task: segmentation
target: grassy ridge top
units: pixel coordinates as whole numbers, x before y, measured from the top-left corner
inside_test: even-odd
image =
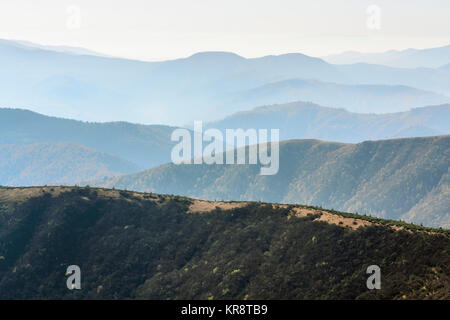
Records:
[[[136,197],[143,199],[148,199],[154,196],[180,199],[192,203],[186,213],[199,213],[212,212],[216,208],[228,210],[235,208],[240,208],[250,204],[267,205],[272,205],[274,209],[282,208],[291,210],[293,215],[314,214],[322,215],[324,214],[333,215],[347,219],[353,220],[354,226],[359,227],[368,225],[357,221],[365,221],[374,224],[392,227],[398,227],[394,229],[403,229],[413,231],[424,231],[432,233],[438,233],[450,235],[450,229],[442,228],[433,228],[406,222],[401,220],[385,219],[379,218],[364,214],[345,212],[332,209],[325,209],[319,206],[313,206],[297,204],[284,204],[258,201],[254,202],[250,201],[211,201],[194,199],[187,197],[172,195],[166,195],[118,189],[112,189],[97,187],[63,186],[42,186],[18,187],[0,186],[0,202],[22,202],[42,195],[42,193],[57,196],[64,192],[69,192],[75,190],[86,189],[93,190],[93,192],[100,192],[103,196],[115,198],[126,195]],[[338,218],[338,225],[344,227],[346,226],[355,229],[355,227],[340,223],[343,220]],[[322,221],[336,224],[335,221],[328,221],[324,219]]]

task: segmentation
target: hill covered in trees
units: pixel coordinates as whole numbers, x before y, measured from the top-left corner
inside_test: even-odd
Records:
[[[280,157],[279,172],[274,176],[260,176],[260,165],[179,165],[169,164],[138,173],[99,181],[89,184],[105,187],[180,195],[209,200],[222,200],[259,201],[279,203],[296,203],[320,206],[350,212],[357,212],[390,219],[400,219],[428,226],[450,228],[450,173],[449,169],[450,157],[450,136],[446,136],[370,141],[354,144],[347,144],[314,140],[299,140],[285,141],[280,144]]]
[[[0,188],[0,299],[300,299],[450,299],[450,238],[447,230],[433,230],[412,225],[303,206],[240,202],[210,202],[194,200],[188,198],[103,189],[63,187]],[[81,290],[68,290],[66,286],[66,270],[69,265],[78,265],[81,270]],[[368,276],[366,272],[368,265],[379,265],[382,277],[381,290],[369,290],[366,285]]]
[[[96,123],[79,121],[46,116],[27,110],[18,109],[0,108],[0,144],[21,145],[27,145],[37,143],[69,142],[79,144],[89,148],[116,156],[133,163],[142,169],[153,167],[170,161],[170,152],[173,145],[170,136],[175,127],[160,125],[142,125],[123,122]]]
[[[430,136],[450,134],[450,122],[446,119],[450,119],[450,104],[432,106],[417,108],[404,112],[376,114],[353,113],[343,109],[329,108],[312,103],[299,101],[283,104],[267,105],[250,110],[236,113],[218,121],[208,123],[207,126],[221,130],[242,128],[247,129],[251,128],[262,129],[280,129],[280,140],[297,139],[318,139],[323,140],[355,143],[370,140]],[[329,99],[334,99],[336,95],[329,95]]]
[[[67,183],[72,185],[82,181],[133,173],[171,162],[170,156],[174,142],[169,138],[175,127],[156,125],[142,125],[123,122],[105,123],[92,123],[45,116],[26,110],[0,108],[0,185],[23,186]],[[363,114],[351,113],[342,109],[327,108],[310,103],[297,102],[288,104],[259,107],[250,111],[237,113],[220,121],[204,124],[206,128],[217,128],[225,134],[225,130],[243,128],[280,129],[280,140],[306,138],[315,138],[331,141],[350,142],[397,137],[430,136],[450,133],[450,127],[447,120],[450,116],[450,105],[442,105],[419,108],[406,112],[387,114]]]
[[[26,145],[0,145],[0,185],[19,186],[71,183],[77,181],[95,178],[99,179],[139,171],[139,166],[115,156],[102,152],[74,143],[55,142],[53,143],[37,143]]]

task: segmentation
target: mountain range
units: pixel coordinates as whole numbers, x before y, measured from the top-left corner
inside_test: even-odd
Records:
[[[422,67],[431,68],[437,68],[450,63],[450,45],[440,47],[423,49],[418,49],[394,50],[378,53],[363,53],[355,51],[349,51],[339,54],[323,57],[323,59],[330,63],[337,64],[342,64],[365,63],[386,65],[391,67],[412,68],[418,68]]]
[[[363,113],[385,113],[383,114],[404,111],[408,111],[413,108],[446,103],[450,102],[450,98],[446,96],[412,88],[413,87],[390,85],[344,85],[340,84],[323,82],[315,80],[291,79],[267,84],[257,88],[249,90],[238,95],[229,102],[229,105],[244,111],[247,106],[255,106],[275,104],[280,104],[297,101],[311,101],[319,105],[345,109],[350,112]]]
[[[409,69],[367,64],[336,65],[330,64],[321,59],[297,53],[246,59],[233,53],[221,52],[203,52],[181,59],[157,62],[146,62],[94,55],[78,54],[2,40],[0,44],[0,106],[30,109],[34,111],[61,117],[91,121],[115,121],[119,120],[150,124],[169,124],[183,125],[194,120],[215,120],[235,112],[256,107],[248,97],[254,95],[254,90],[262,86],[293,79],[314,80],[349,86],[339,98],[339,104],[351,110],[378,113],[389,111],[403,111],[407,108],[423,105],[446,103],[450,94],[450,70],[446,68],[415,68]],[[323,95],[312,89],[307,96],[311,102],[323,103]],[[288,102],[285,97],[273,95],[271,100],[277,103]],[[304,100],[302,91],[297,89],[294,98]],[[361,88],[373,100],[362,98]],[[355,104],[362,99],[363,106],[356,108]],[[356,85],[373,85],[360,88]],[[321,84],[330,90],[329,84]],[[278,96],[282,101],[274,101]]]
[[[142,125],[123,122],[95,123],[72,120],[46,116],[28,110],[0,108],[0,144],[24,145],[38,143],[70,142],[85,146],[92,149],[122,158],[140,168],[149,168],[170,161],[170,152],[174,143],[170,139],[171,133],[177,128],[163,125]]]
[[[351,212],[356,212],[389,219],[402,220],[428,226],[450,228],[450,168],[450,135],[444,136],[373,141],[351,144],[313,140],[297,140],[285,141],[280,144],[279,157],[279,172],[274,175],[260,175],[260,165],[220,165],[168,164],[138,173],[88,183],[91,185],[113,188],[178,195],[210,200],[256,201],[279,203],[291,203],[311,205]]]
[[[341,109],[323,107],[313,103],[299,102],[277,105],[269,105],[255,108],[251,110],[235,113],[223,119],[205,124],[205,128],[216,128],[223,132],[227,129],[280,129],[280,140],[297,139],[317,139],[342,142],[361,142],[367,140],[378,140],[383,139],[428,136],[450,134],[450,105],[448,104],[416,108],[409,111],[384,114],[370,114],[354,113]]]
[[[16,47],[28,50],[39,49],[47,51],[52,51],[66,53],[74,55],[85,55],[105,57],[111,57],[111,56],[90,50],[80,47],[69,46],[59,45],[43,45],[36,43],[28,41],[22,40],[4,40],[0,39],[0,43],[2,43],[11,46],[16,46]]]
[[[448,231],[429,229],[418,226],[310,207],[241,202],[209,202],[171,196],[89,188],[40,187],[36,188],[0,188],[0,299],[199,299],[203,300],[230,299],[244,300],[271,299],[449,299],[450,238]],[[81,273],[81,290],[67,290],[68,266],[79,266]],[[381,285],[379,290],[368,290],[368,266],[377,265],[381,271]],[[172,318],[176,318],[175,310],[166,312]]]
[[[201,52],[185,58],[154,62],[118,58],[75,47],[38,45],[31,42],[0,40],[0,299],[431,299],[450,299],[450,46],[420,50],[416,49],[367,54],[352,52],[320,58],[297,53],[247,58],[228,52]],[[198,160],[197,120],[203,120],[202,129],[214,129],[224,149],[249,152],[251,138],[228,141],[227,129],[279,129],[279,151],[270,146],[271,164],[280,169],[272,175],[261,175],[262,164],[173,164],[172,153],[177,143],[170,138],[176,129],[182,129],[195,153],[187,153]],[[69,265],[82,268],[82,290],[68,290],[66,283]],[[383,272],[380,290],[368,290],[368,269],[375,266]]]
[[[171,141],[171,134],[177,127],[150,125],[141,125],[123,122],[103,123],[91,123],[45,116],[24,109],[0,109],[0,185],[23,186],[53,184],[74,184],[83,181],[133,173],[171,162],[171,152],[175,142]],[[225,129],[280,129],[280,140],[299,139],[318,139],[333,141],[358,143],[363,141],[405,137],[442,135],[450,133],[449,123],[446,119],[450,118],[450,105],[444,105],[419,108],[406,112],[378,115],[351,113],[342,109],[322,107],[311,103],[296,102],[287,104],[259,107],[249,111],[237,113],[222,120],[204,124],[205,129],[214,128],[221,130],[225,134]]]
[[[101,178],[136,172],[141,168],[130,162],[109,154],[97,151],[75,143],[64,142],[44,143],[45,142],[25,145],[0,145],[0,182],[4,185],[45,185],[51,183],[55,184],[72,183],[94,178],[100,179]]]

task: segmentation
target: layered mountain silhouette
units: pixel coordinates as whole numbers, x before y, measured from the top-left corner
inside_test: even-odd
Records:
[[[132,163],[121,158],[97,151],[75,143],[61,142],[55,142],[53,143],[39,143],[24,145],[0,145],[0,184],[5,185],[38,185],[70,183],[95,178],[99,179],[138,171],[140,167]]]
[[[279,105],[271,105],[255,108],[251,110],[236,113],[221,120],[208,123],[204,127],[216,128],[224,132],[228,129],[252,129],[280,129],[280,140],[307,138],[311,138],[331,141],[348,142],[361,142],[366,140],[441,135],[450,133],[450,108],[449,104],[417,108],[404,112],[393,113],[377,115],[371,114],[352,113],[342,109],[323,107],[316,104],[303,102],[295,102]]]
[[[147,62],[57,51],[4,40],[0,44],[0,105],[6,107],[25,108],[46,114],[90,121],[113,121],[120,120],[150,124],[159,123],[182,125],[195,120],[214,120],[242,110],[243,102],[236,101],[235,97],[245,92],[272,83],[292,79],[307,79],[351,85],[360,84],[394,86],[388,90],[383,91],[383,97],[379,97],[379,88],[366,87],[374,101],[368,111],[376,113],[385,112],[401,100],[401,108],[417,107],[419,102],[425,105],[447,102],[450,94],[450,69],[415,68],[409,69],[367,64],[333,65],[319,59],[296,53],[247,59],[232,53],[222,52],[204,52],[182,59],[158,62]],[[341,96],[340,105],[354,105],[361,97],[360,90],[347,90],[347,95]],[[320,95],[310,95],[312,102],[321,103]],[[411,89],[407,92],[398,85],[416,87],[418,91]],[[282,96],[277,103],[288,102]],[[230,101],[236,102],[237,106],[230,105]],[[245,109],[257,106],[249,104]],[[301,95],[295,99],[305,100]],[[427,94],[420,90],[432,91]]]
[[[201,52],[185,58],[156,62],[149,62],[111,57],[77,47],[45,46],[23,41],[0,40],[0,299],[430,299],[450,299],[450,268],[450,46],[421,50],[414,49],[368,54],[350,52],[321,59],[298,53],[249,58],[228,52]],[[175,129],[193,128],[193,120],[203,120],[203,129],[219,129],[225,135],[227,129],[280,129],[279,171],[273,175],[260,175],[261,164],[173,164],[171,155],[176,142],[170,139]],[[82,268],[82,290],[68,290],[66,269],[73,264]],[[381,290],[367,289],[367,266],[378,265],[382,271]],[[247,141],[234,147],[226,138],[222,146],[248,152]],[[199,146],[191,130],[186,132],[191,146]],[[197,158],[199,149],[190,154]]]
[[[368,141],[356,144],[347,144],[314,140],[299,140],[285,141],[280,144],[280,156],[279,171],[276,175],[268,176],[259,175],[261,165],[181,165],[169,164],[138,173],[94,182],[89,184],[105,187],[178,195],[211,200],[261,201],[279,203],[299,203],[352,212],[357,212],[390,219],[403,220],[429,226],[450,228],[449,198],[450,182],[450,135],[446,136],[372,141]]]
[[[239,202],[207,202],[178,197],[101,189],[81,188],[42,187],[38,188],[0,188],[0,299],[240,299],[449,299],[450,238],[448,232],[423,228],[399,222],[382,220],[311,207]],[[78,265],[81,271],[81,290],[68,290],[66,269],[71,265]],[[381,268],[381,290],[369,290],[367,286],[367,268],[375,264]]]
[[[339,54],[324,57],[325,60],[331,63],[340,64],[366,63],[386,65],[391,67],[414,68],[425,67],[432,68],[436,68],[450,63],[450,45],[434,48],[420,49],[392,50],[380,53],[363,53],[355,51],[350,51]]]
[[[291,79],[264,85],[242,93],[238,95],[230,102],[230,106],[244,108],[247,106],[278,104],[297,101],[310,101],[320,105],[346,109],[347,111],[359,113],[392,113],[402,111],[408,111],[412,108],[438,104],[450,101],[449,97],[404,86],[370,85],[344,85],[333,83],[322,82],[314,80]]]
[[[169,139],[175,127],[156,125],[141,125],[123,122],[101,123],[92,123],[45,116],[26,110],[0,108],[0,145],[5,144],[24,145],[45,142],[73,142],[95,150],[117,156],[143,169],[152,167],[170,161],[170,152],[174,143]]]
[[[171,162],[171,152],[175,143],[169,138],[176,127],[150,125],[146,126],[122,122],[108,123],[91,123],[45,116],[30,111],[17,109],[0,109],[0,161],[1,165],[0,185],[23,186],[64,183],[72,184],[87,180],[97,179],[136,172]],[[380,115],[351,113],[344,110],[323,107],[311,103],[297,102],[288,104],[261,107],[245,112],[238,113],[219,121],[205,124],[205,128],[217,128],[225,134],[225,129],[280,129],[280,140],[309,138],[345,142],[357,142],[392,138],[441,135],[450,133],[449,123],[445,120],[450,117],[450,105],[445,105],[417,108],[407,112]]]
[[[4,40],[0,39],[0,43],[10,46],[14,46],[25,49],[31,50],[34,48],[48,51],[52,51],[66,53],[76,55],[85,55],[105,57],[111,57],[111,56],[90,50],[80,47],[68,46],[60,45],[62,46],[54,45],[43,45],[36,43],[28,41],[22,40]]]

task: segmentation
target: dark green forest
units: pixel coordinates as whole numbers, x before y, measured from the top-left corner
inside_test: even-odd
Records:
[[[276,206],[266,203],[250,202],[229,210],[222,210],[219,206],[207,213],[193,212],[189,209],[194,200],[188,198],[93,188],[43,187],[39,188],[0,188],[0,299],[450,299],[450,236],[448,230],[437,230],[390,221],[332,211],[332,214],[373,222],[368,226],[363,226],[356,229],[316,220],[320,213],[297,217],[291,211],[299,206]],[[82,289],[70,291],[66,287],[66,268],[70,265],[80,265]],[[382,277],[381,290],[368,290],[366,268],[374,264],[380,266]],[[393,224],[404,227],[394,229]]]

